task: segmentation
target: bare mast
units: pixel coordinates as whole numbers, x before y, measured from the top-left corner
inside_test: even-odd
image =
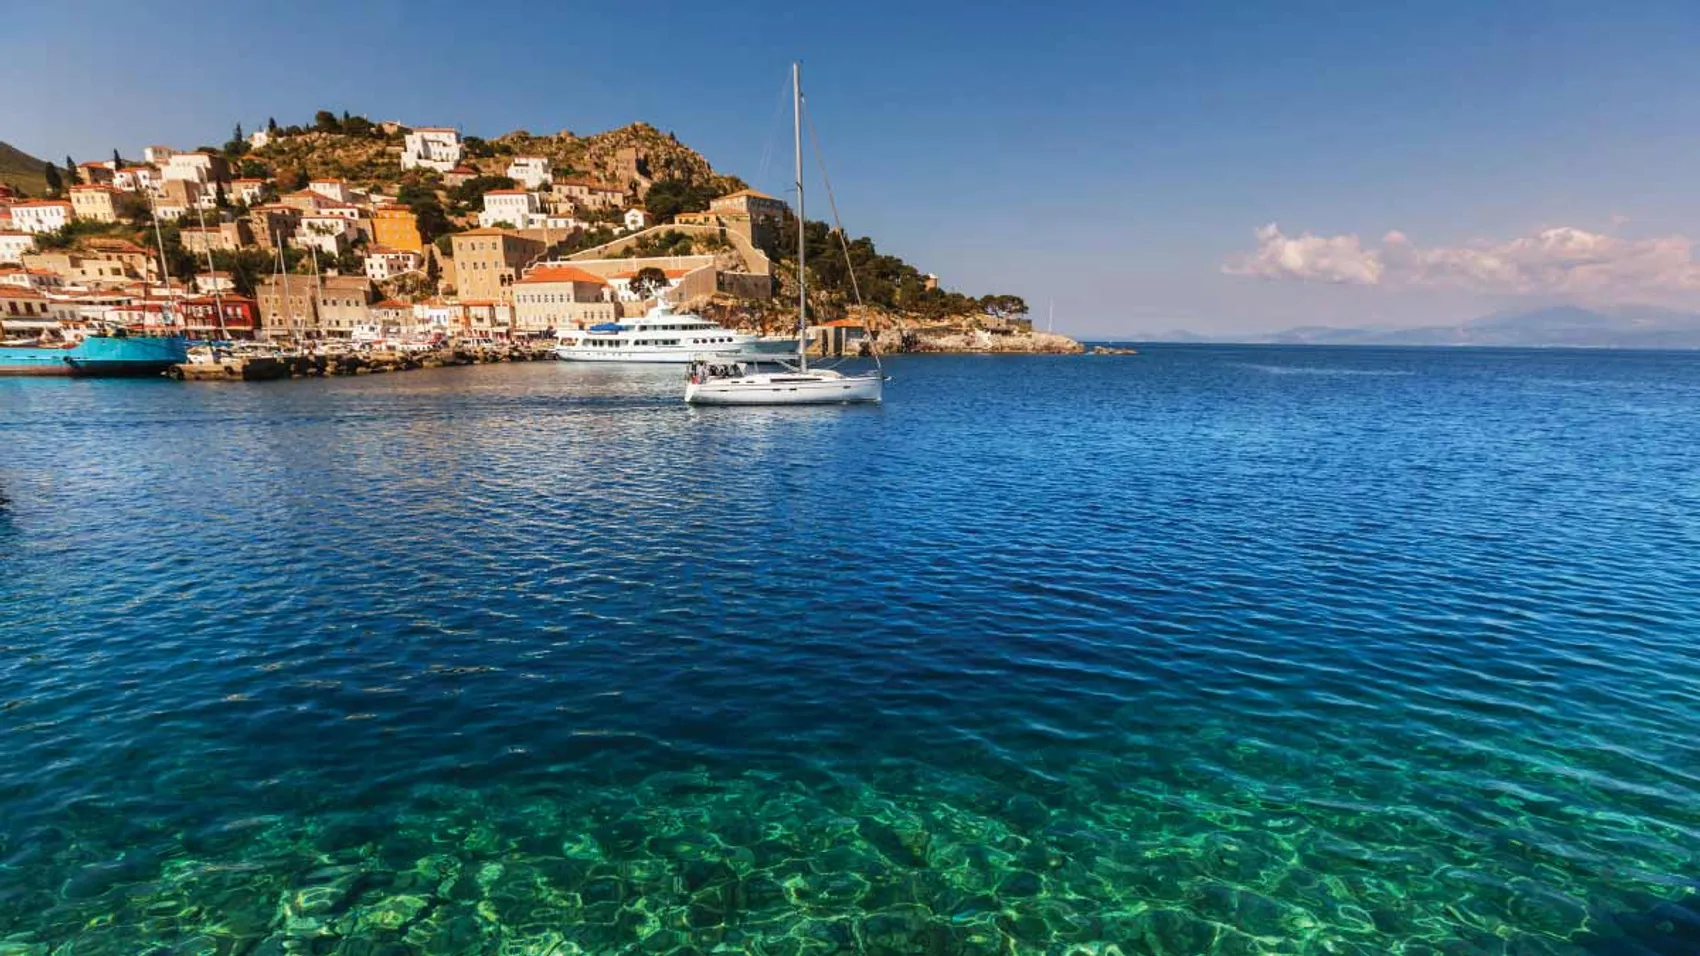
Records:
[[[800,89],[800,61],[793,62],[794,122],[795,172],[795,184],[797,196],[799,313],[798,326],[798,352],[799,370],[807,371],[807,309],[805,257],[806,221],[805,217],[801,125],[802,95]]]

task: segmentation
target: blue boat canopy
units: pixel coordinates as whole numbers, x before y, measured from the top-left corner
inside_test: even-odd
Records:
[[[619,332],[627,330],[624,326],[617,323],[600,323],[589,327],[589,331],[598,332]]]

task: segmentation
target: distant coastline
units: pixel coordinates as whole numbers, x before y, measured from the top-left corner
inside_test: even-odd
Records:
[[[1677,350],[1700,350],[1700,314],[1643,306],[1595,310],[1571,306],[1556,306],[1527,311],[1502,312],[1459,323],[1406,328],[1302,326],[1271,333],[1210,336],[1181,330],[1128,337],[1136,343],[1219,345],[1283,345],[1486,348]]]

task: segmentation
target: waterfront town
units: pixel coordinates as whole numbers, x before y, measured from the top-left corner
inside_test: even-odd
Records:
[[[796,220],[787,203],[719,173],[674,138],[641,124],[586,138],[518,133],[487,142],[450,127],[408,126],[321,111],[308,127],[279,127],[275,121],[218,147],[146,146],[138,155],[44,164],[37,188],[0,183],[0,339],[71,337],[93,327],[182,334],[192,340],[262,342],[286,348],[523,344],[666,307],[701,312],[729,325],[769,332],[794,324]],[[1021,299],[1003,294],[976,299],[939,288],[939,280],[822,224],[809,222],[812,323],[820,348],[855,349],[874,338],[893,350],[1072,351],[1073,341],[1034,332]]]

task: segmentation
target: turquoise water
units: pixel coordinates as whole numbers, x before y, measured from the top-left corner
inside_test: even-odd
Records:
[[[1135,358],[899,359],[884,408],[696,411],[677,405],[677,374],[540,363],[256,385],[0,380],[0,954],[1093,953],[1700,953],[1700,450],[1700,356],[1680,354],[1154,347]]]

